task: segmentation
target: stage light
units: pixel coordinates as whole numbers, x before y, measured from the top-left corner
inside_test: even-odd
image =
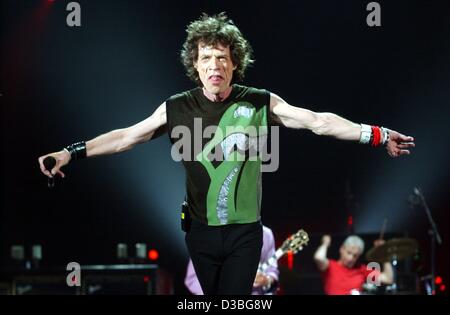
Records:
[[[42,259],[42,246],[40,245],[33,245],[32,248],[32,260],[34,267],[35,268],[39,268],[40,262]]]
[[[148,258],[153,261],[158,259],[159,258],[159,254],[157,250],[153,249],[152,249],[148,251]]]
[[[118,243],[117,246],[117,258],[120,259],[127,259],[128,257],[127,244],[123,243]]]
[[[23,261],[25,256],[25,252],[24,247],[23,245],[14,245],[12,246],[11,247],[11,258],[18,261]]]
[[[288,251],[287,254],[287,258],[288,268],[289,270],[293,270],[294,260],[294,255],[292,251]]]
[[[41,260],[42,258],[42,246],[40,245],[33,245],[32,248],[32,259],[35,260]]]
[[[440,291],[445,291],[446,290],[446,286],[445,285],[441,285],[440,287]]]
[[[438,285],[442,284],[442,278],[440,276],[436,276],[435,279],[435,283]]]
[[[139,259],[145,259],[146,257],[146,244],[142,243],[137,243],[135,244],[135,248],[136,258]]]
[[[352,227],[353,223],[353,218],[351,214],[349,217],[348,215],[347,224],[349,227]]]

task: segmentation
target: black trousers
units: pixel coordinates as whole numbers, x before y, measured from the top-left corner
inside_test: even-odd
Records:
[[[200,284],[205,295],[227,295],[232,294],[243,295],[247,295],[251,294],[252,289],[258,266],[260,259],[263,240],[262,226],[260,222],[245,224],[233,224],[222,226],[206,226],[193,218],[190,229],[185,236],[185,240]]]

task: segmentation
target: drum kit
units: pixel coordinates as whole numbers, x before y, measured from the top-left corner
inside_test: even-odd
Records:
[[[382,263],[403,260],[410,257],[416,253],[418,249],[418,244],[416,240],[409,238],[394,238],[387,241],[382,245],[371,248],[366,254],[366,260],[371,261]]]
[[[385,242],[381,245],[371,248],[366,254],[366,258],[368,262],[384,263],[389,262],[392,264],[393,272],[393,283],[385,288],[385,294],[399,294],[398,285],[398,262],[414,256],[418,251],[418,244],[416,240],[409,238],[394,238]],[[377,285],[365,284],[363,287],[366,294],[374,294],[378,289]]]
[[[389,294],[403,294],[402,288],[399,287],[398,266],[398,262],[406,259],[418,253],[418,244],[416,240],[409,238],[393,238],[378,246],[373,247],[367,252],[366,257],[367,261],[380,263],[389,262],[392,264],[393,274],[393,284],[385,289],[385,293]],[[431,211],[426,202],[425,197],[419,187],[414,187],[412,195],[408,198],[411,207],[421,206],[424,209],[430,226],[428,232],[430,236],[431,243],[430,260],[431,272],[428,276],[421,277],[420,282],[424,282],[425,288],[425,293],[429,295],[434,295],[435,293],[436,255],[436,245],[442,245],[442,240],[435,221],[432,216]],[[362,287],[368,295],[378,291],[378,287],[372,285]],[[383,240],[383,236],[387,223],[387,218],[385,218],[380,235],[379,240]],[[418,289],[416,289],[414,293],[417,293]]]

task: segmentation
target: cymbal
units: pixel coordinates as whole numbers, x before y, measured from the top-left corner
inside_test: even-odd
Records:
[[[412,255],[416,252],[418,248],[418,244],[416,240],[409,238],[393,238],[382,245],[372,248],[367,252],[366,257],[367,261],[384,262],[389,262],[393,260],[393,259],[400,260],[404,259]]]

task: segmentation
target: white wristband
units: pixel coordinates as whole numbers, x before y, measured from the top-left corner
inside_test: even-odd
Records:
[[[360,138],[359,142],[362,144],[368,144],[370,141],[372,133],[372,129],[370,125],[363,124],[359,124],[361,125],[361,131]]]
[[[381,130],[383,134],[383,140],[382,145],[386,145],[388,142],[390,137],[389,136],[389,129],[385,128],[386,127],[381,127]]]

